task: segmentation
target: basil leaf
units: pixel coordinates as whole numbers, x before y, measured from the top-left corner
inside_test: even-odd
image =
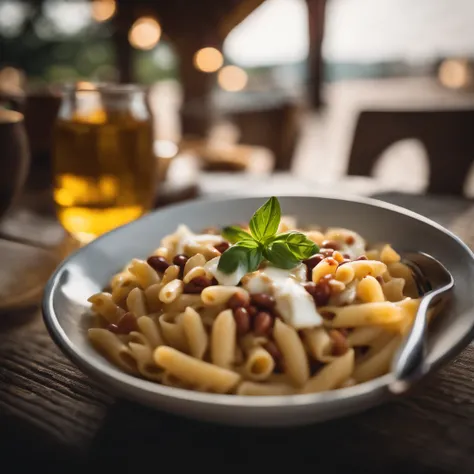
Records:
[[[256,271],[260,265],[263,259],[263,253],[260,247],[255,247],[253,248],[248,248],[247,254],[246,256],[247,260],[246,265],[247,263],[247,273]]]
[[[271,239],[269,243],[274,242],[284,242],[292,253],[294,257],[300,260],[304,260],[311,257],[319,251],[319,247],[305,235],[303,233],[295,231],[284,233],[285,234],[280,234]]]
[[[294,256],[292,252],[286,242],[276,241],[269,244],[265,251],[265,258],[271,263],[277,267],[285,269],[290,269],[296,267],[300,263],[300,259]]]
[[[241,228],[236,226],[228,226],[223,229],[222,235],[225,239],[231,243],[235,243],[242,240],[252,240],[252,236]]]
[[[271,197],[268,201],[255,212],[249,223],[250,230],[253,236],[256,240],[261,241],[276,234],[281,218],[281,210],[279,202],[276,197]]]
[[[262,252],[257,242],[249,241],[241,242],[231,247],[222,254],[219,260],[218,269],[224,273],[229,274],[234,273],[240,266],[244,269],[246,273],[255,271],[260,264],[263,258]],[[244,245],[252,243],[254,244],[249,247]]]
[[[233,246],[236,246],[251,249],[258,248],[262,245],[256,241],[252,239],[253,240],[243,240],[238,242]]]

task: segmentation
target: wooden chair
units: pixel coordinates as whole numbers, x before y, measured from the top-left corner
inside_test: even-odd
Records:
[[[428,192],[444,194],[462,194],[464,182],[474,159],[474,110],[416,110],[412,111],[380,110],[369,110],[361,112],[358,118],[349,158],[348,175],[356,175],[369,176],[377,160],[384,150],[396,142],[411,138],[418,139],[425,147],[429,158],[430,170]]]
[[[291,169],[292,161],[299,136],[300,124],[300,106],[292,100],[276,100],[274,104],[260,103],[257,99],[253,107],[244,107],[240,110],[235,110],[227,115],[238,128],[240,133],[240,143],[244,144],[264,147],[270,150],[274,156],[274,171],[287,171]]]

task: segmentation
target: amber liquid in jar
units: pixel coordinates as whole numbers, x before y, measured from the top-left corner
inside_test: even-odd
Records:
[[[134,220],[151,208],[154,194],[155,162],[153,152],[152,124],[150,120],[140,120],[132,117],[127,113],[106,113],[99,110],[87,116],[73,117],[69,119],[59,118],[56,124],[54,142],[54,199],[56,204],[58,218],[65,229],[84,243],[116,227]]]

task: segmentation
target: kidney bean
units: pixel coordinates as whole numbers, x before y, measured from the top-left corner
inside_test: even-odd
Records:
[[[332,355],[339,356],[345,354],[349,348],[346,337],[338,330],[333,329],[329,331],[329,335],[332,340],[333,345],[332,348]]]
[[[312,270],[314,267],[324,259],[324,255],[320,254],[322,253],[318,253],[305,260],[303,260],[303,262],[308,268]]]
[[[264,311],[260,311],[262,312],[258,312],[254,319],[253,323],[253,328],[255,335],[260,336],[264,336],[268,335],[272,327],[273,323],[273,319],[269,313]]]
[[[282,355],[280,351],[276,345],[273,341],[267,341],[266,343],[261,346],[271,355],[275,362],[277,362],[281,360],[282,359]]]
[[[321,245],[322,248],[337,250],[341,249],[340,248],[340,244],[337,242],[333,240],[324,240]]]
[[[325,280],[322,280],[316,284],[312,282],[305,285],[306,290],[313,298],[316,306],[325,306],[328,302],[331,295],[331,291],[330,287]]]
[[[233,310],[233,315],[236,323],[237,331],[238,335],[241,336],[245,335],[250,329],[250,317],[247,311],[244,307],[239,307]]]
[[[306,284],[305,283],[304,287],[307,292],[312,296],[313,296],[316,288],[316,284],[314,282],[310,282]]]
[[[219,284],[216,278],[214,276],[212,279],[212,286],[215,286]]]
[[[185,255],[179,254],[173,258],[173,264],[174,264],[180,267],[181,270],[184,270],[185,265],[188,259]]]
[[[256,306],[259,308],[267,310],[272,310],[275,306],[275,300],[273,296],[263,293],[257,293],[251,295],[251,302]]]
[[[183,292],[185,293],[200,294],[204,288],[205,288],[212,285],[212,281],[208,278],[204,276],[198,276],[193,279],[188,283],[184,285]]]
[[[316,360],[310,359],[310,374],[313,375],[314,375],[322,369],[325,365],[325,364],[321,362]]]
[[[228,300],[227,304],[228,308],[235,310],[236,309],[240,307],[244,307],[248,305],[248,300],[246,296],[242,293],[238,292],[240,293],[236,293]]]
[[[354,244],[355,240],[355,238],[351,235],[347,237],[346,238],[345,240],[348,245],[350,245]]]
[[[113,333],[119,334],[118,333],[118,326],[115,324],[112,323],[108,325],[106,329]]]
[[[319,313],[323,318],[324,319],[330,321],[334,319],[336,315],[335,313],[328,311],[320,311],[320,313]]]
[[[329,285],[323,282],[319,282],[316,286],[313,296],[316,306],[323,306],[327,305],[328,302],[331,295],[331,289]]]
[[[326,248],[322,248],[321,247],[320,252],[324,257],[330,257],[334,253],[334,249]]]
[[[150,256],[147,260],[148,265],[149,265],[157,272],[162,273],[166,271],[166,270],[170,265],[163,256]]]
[[[252,305],[250,305],[246,308],[249,314],[252,318],[254,317],[258,314],[258,310],[256,306]]]
[[[311,280],[312,278],[312,271],[314,267],[324,259],[324,255],[320,253],[317,253],[308,259],[304,260],[303,260],[302,264],[303,262],[307,267],[307,275],[306,273],[307,280]]]
[[[366,345],[367,346],[361,346],[357,347],[357,353],[362,356],[366,354],[370,350],[370,346]]]
[[[223,253],[230,247],[230,244],[228,242],[224,241],[220,243],[215,245],[214,248],[222,254]]]
[[[344,252],[343,256],[345,259],[349,259],[350,261],[351,257],[349,254],[345,253]]]
[[[133,313],[127,312],[121,317],[116,325],[114,324],[108,326],[116,326],[108,329],[117,334],[128,334],[132,331],[138,330],[138,326],[136,320],[137,319]]]

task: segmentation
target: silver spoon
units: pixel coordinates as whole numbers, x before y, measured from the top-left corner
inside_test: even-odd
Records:
[[[405,391],[411,386],[412,382],[427,372],[428,368],[426,364],[426,335],[428,323],[427,318],[427,312],[434,299],[440,295],[447,292],[453,288],[454,284],[453,276],[440,262],[430,255],[421,252],[403,253],[402,263],[410,267],[414,274],[419,293],[422,297],[412,328],[395,355],[392,362],[392,370],[395,380],[388,386],[392,393],[401,393]]]

